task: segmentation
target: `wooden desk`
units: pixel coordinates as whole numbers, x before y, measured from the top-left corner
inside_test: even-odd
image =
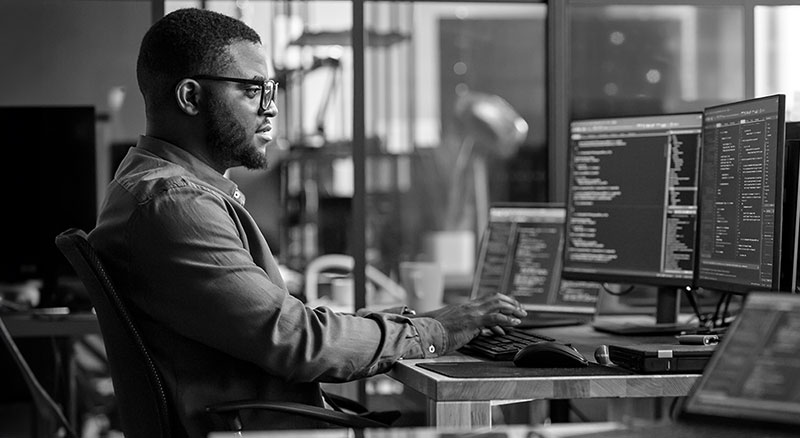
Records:
[[[460,354],[432,359],[405,360],[398,362],[388,375],[424,395],[427,400],[427,422],[429,426],[444,427],[477,427],[492,426],[492,406],[536,400],[562,400],[592,398],[641,398],[678,397],[687,395],[699,374],[581,376],[566,377],[562,376],[507,378],[452,378],[418,367],[417,363],[428,362],[475,361],[480,359]],[[649,342],[675,342],[673,337],[619,337],[596,332],[589,325],[534,330],[573,345],[592,361],[596,347],[605,344],[629,344]]]
[[[470,429],[458,428],[402,428],[368,429],[357,432],[351,429],[280,430],[274,431],[245,431],[241,433],[241,437],[246,438],[353,438],[357,437],[372,438],[452,438],[460,436],[475,438],[479,437],[490,438],[529,438],[533,437],[554,438],[564,438],[592,433],[612,431],[623,429],[623,424],[602,422],[598,423],[568,424],[541,426],[511,425],[494,428],[474,428]],[[207,438],[231,438],[231,432],[211,432]]]

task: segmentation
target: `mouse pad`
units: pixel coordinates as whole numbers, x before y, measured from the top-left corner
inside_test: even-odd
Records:
[[[566,376],[618,375],[637,375],[632,371],[616,367],[607,367],[590,362],[588,367],[572,368],[525,368],[517,367],[510,361],[487,361],[465,362],[448,362],[420,363],[416,366],[453,378],[494,378],[533,377]]]

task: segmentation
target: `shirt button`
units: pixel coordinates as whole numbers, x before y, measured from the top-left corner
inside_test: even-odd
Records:
[[[434,345],[430,345],[428,348],[429,353],[435,353],[436,350]]]

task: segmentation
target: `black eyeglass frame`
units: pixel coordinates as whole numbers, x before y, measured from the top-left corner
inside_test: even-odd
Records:
[[[267,111],[271,103],[275,101],[275,95],[277,94],[278,86],[278,82],[271,79],[265,80],[238,78],[202,74],[189,77],[195,80],[207,80],[231,82],[259,86],[261,90],[260,107],[261,111]]]

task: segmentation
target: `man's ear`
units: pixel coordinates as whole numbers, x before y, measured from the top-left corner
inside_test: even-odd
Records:
[[[190,79],[183,79],[176,85],[175,92],[176,103],[181,111],[192,116],[199,114],[199,102],[202,91],[200,84],[196,80]]]

